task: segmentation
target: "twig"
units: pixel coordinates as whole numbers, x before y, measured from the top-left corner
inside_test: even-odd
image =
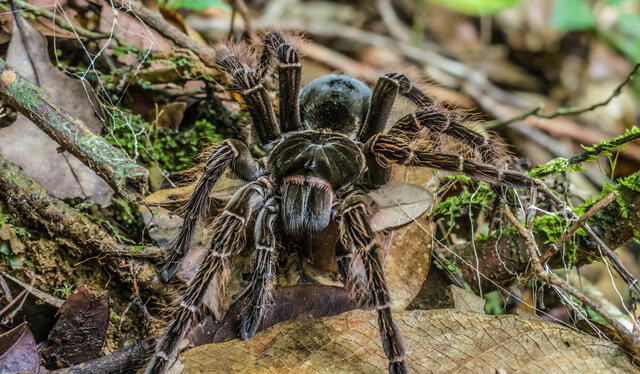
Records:
[[[533,270],[537,277],[549,284],[561,289],[577,299],[600,315],[603,319],[615,329],[624,345],[624,347],[631,350],[633,355],[637,357],[640,356],[640,339],[627,329],[618,321],[610,316],[595,302],[572,286],[563,279],[551,272],[545,270],[538,255],[538,248],[532,233],[521,225],[509,209],[506,206],[502,211],[506,216],[518,230],[525,240],[531,261]]]
[[[42,16],[51,20],[57,25],[62,28],[72,32],[78,35],[92,40],[105,39],[113,39],[121,46],[131,48],[131,45],[118,36],[108,33],[99,33],[88,30],[78,25],[73,25],[61,17],[45,9],[33,5],[22,0],[14,0],[15,4],[20,8],[27,10],[36,15]]]
[[[245,32],[251,41],[258,42],[259,40],[255,32],[253,27],[251,18],[249,14],[249,10],[244,0],[231,0],[231,5],[234,11],[240,15],[242,19],[244,24],[244,28]]]
[[[0,310],[0,320],[4,319],[5,315],[12,309],[14,305],[21,301],[27,297],[28,293],[26,289],[23,289],[19,294]]]
[[[301,45],[301,52],[306,56],[325,65],[339,70],[346,75],[357,77],[369,81],[374,81],[380,77],[383,73],[383,72],[364,64],[363,64],[329,48],[314,42],[309,41]]]
[[[389,32],[392,36],[401,41],[405,43],[410,42],[411,38],[410,33],[403,23],[401,22],[394,9],[391,0],[378,0],[377,3],[378,12]]]
[[[634,126],[624,134],[613,139],[604,141],[588,147],[584,147],[585,151],[569,158],[557,158],[546,164],[540,165],[531,171],[531,175],[533,175],[537,178],[542,178],[554,172],[553,168],[545,169],[545,166],[560,161],[562,161],[566,167],[580,163],[588,160],[610,150],[615,149],[630,142],[640,138],[640,128]]]
[[[171,40],[180,46],[191,50],[201,59],[204,64],[210,67],[216,67],[215,51],[211,48],[206,46],[185,34],[180,30],[163,19],[160,14],[147,8],[141,3],[135,0],[113,0],[113,3],[122,8],[127,12],[138,18],[147,25],[157,31],[165,37]]]
[[[75,156],[109,184],[116,192],[129,201],[137,201],[146,191],[148,179],[148,172],[98,135],[94,134],[85,126],[83,122],[73,117],[62,108],[58,107],[51,98],[39,87],[17,73],[7,65],[5,61],[0,58],[0,94],[8,103],[34,123],[51,138]]]
[[[36,297],[56,307],[60,308],[65,301],[36,288],[32,285],[26,283],[2,271],[2,276],[7,278],[17,284],[25,290]]]
[[[627,75],[624,79],[605,100],[582,108],[571,107],[558,109],[554,112],[549,114],[539,113],[542,109],[540,106],[533,108],[519,115],[507,119],[492,121],[485,124],[484,127],[489,128],[493,128],[506,125],[515,122],[523,120],[530,116],[534,116],[547,119],[553,119],[561,116],[576,115],[591,111],[609,104],[613,99],[621,94],[623,88],[629,83],[640,68],[640,63],[637,63]]]
[[[602,209],[607,206],[616,199],[619,195],[618,191],[613,191],[595,204],[581,217],[576,221],[564,232],[561,235],[555,243],[555,245],[559,247],[568,239],[585,223],[596,213]]]

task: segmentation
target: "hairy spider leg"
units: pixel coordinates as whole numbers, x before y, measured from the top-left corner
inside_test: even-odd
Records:
[[[264,49],[260,60],[263,78],[268,70],[270,62],[273,56],[277,62],[279,86],[279,108],[280,128],[283,133],[294,131],[301,129],[301,124],[299,108],[299,97],[301,86],[301,68],[299,52],[293,45],[288,42],[283,35],[277,32],[269,32],[264,39]]]
[[[254,229],[255,251],[253,255],[251,273],[251,280],[245,297],[246,303],[241,315],[240,336],[243,340],[248,340],[256,333],[268,304],[271,299],[271,291],[275,274],[277,255],[277,245],[275,231],[275,225],[280,213],[280,197],[271,197],[264,205],[257,217]]]
[[[368,295],[368,289],[365,277],[360,266],[356,265],[354,257],[353,249],[344,245],[339,239],[336,244],[335,253],[336,260],[339,272],[345,289],[349,291],[352,296],[360,303],[365,302]]]
[[[376,135],[368,144],[369,151],[375,156],[377,163],[383,166],[387,166],[393,163],[402,165],[428,167],[467,175],[473,179],[511,188],[528,188],[535,185],[535,181],[524,174],[513,171],[500,169],[493,165],[467,160],[463,156],[443,153],[438,153],[420,149],[412,149],[412,145],[402,138],[383,135]]]
[[[389,131],[389,135],[399,137],[403,137],[411,141],[416,139],[421,129],[425,128],[430,134],[441,135],[439,134],[447,135],[473,148],[480,156],[480,160],[484,163],[491,163],[495,162],[496,157],[493,151],[493,147],[488,137],[470,129],[459,123],[452,120],[439,111],[433,108],[427,108],[405,116],[398,120]]]
[[[252,66],[248,66],[246,53],[250,53],[237,46],[222,46],[216,49],[217,55],[217,61],[222,70],[230,74],[237,89],[244,99],[258,137],[263,146],[277,139],[281,134],[280,128],[276,119],[275,113],[267,91],[263,84],[263,80],[261,74]]]
[[[211,150],[206,157],[204,170],[186,204],[182,209],[182,216],[184,220],[177,234],[169,243],[160,264],[160,277],[162,281],[167,282],[172,278],[179,266],[180,261],[188,251],[190,243],[199,221],[206,218],[211,203],[210,193],[214,186],[226,169],[230,167],[239,177],[246,181],[256,180],[263,172],[259,162],[252,157],[250,151],[244,143],[234,139],[229,139],[221,143]]]
[[[414,103],[417,107],[422,108],[426,106],[434,103],[434,101],[418,87],[412,83],[410,79],[405,75],[401,73],[392,72],[385,74],[385,76],[396,81],[399,86],[399,93]]]
[[[382,76],[377,81],[373,91],[366,119],[358,135],[358,140],[364,143],[376,134],[383,132],[384,130],[400,87],[399,82],[386,76]]]
[[[399,73],[390,73],[385,76],[396,80],[400,87],[400,94],[406,97],[414,103],[419,109],[416,113],[408,115],[402,118],[394,125],[390,131],[390,135],[399,136],[403,136],[409,139],[413,140],[417,137],[420,130],[426,128],[431,139],[439,143],[439,135],[447,135],[473,148],[479,154],[481,162],[492,164],[497,160],[497,154],[493,151],[494,146],[491,142],[489,137],[475,131],[451,119],[435,106],[433,100],[412,83],[410,79],[404,75]]]
[[[245,247],[246,239],[246,230],[252,217],[271,193],[272,189],[271,183],[265,178],[260,178],[256,181],[249,183],[236,192],[226,206],[224,210],[214,221],[214,231],[211,244],[205,257],[182,297],[172,323],[167,327],[165,332],[159,341],[154,355],[146,367],[145,374],[161,374],[166,372],[171,363],[179,353],[180,343],[193,323],[197,312],[201,309],[204,296],[209,287],[214,286],[219,288],[219,294],[222,295],[228,279],[230,257],[238,254]]]
[[[345,248],[350,248],[354,255],[359,256],[364,266],[367,280],[369,305],[376,309],[378,316],[378,322],[383,348],[386,356],[389,361],[389,374],[403,374],[409,372],[405,357],[405,349],[400,331],[392,317],[390,296],[382,268],[381,253],[382,248],[376,241],[375,236],[370,224],[370,208],[373,203],[372,198],[361,191],[355,191],[344,200],[339,222],[340,240]]]

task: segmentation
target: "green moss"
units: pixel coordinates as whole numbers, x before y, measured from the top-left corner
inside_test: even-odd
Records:
[[[627,188],[633,191],[638,192],[640,193],[640,172],[637,172],[633,174],[624,178],[618,179],[618,184]]]
[[[128,114],[119,111],[114,114],[113,128],[105,137],[111,144],[124,151],[132,158],[147,168],[156,166],[168,174],[187,169],[195,165],[197,157],[204,147],[210,144],[222,140],[222,136],[217,133],[216,126],[204,119],[196,121],[192,127],[182,130],[154,127],[139,116]]]
[[[475,207],[475,208],[484,209],[488,207],[495,197],[495,193],[488,183],[480,182],[476,184],[469,184],[470,180],[468,179],[456,177],[463,183],[463,190],[460,194],[456,194],[448,197],[439,204],[434,211],[434,214],[439,215],[443,215],[452,221],[461,216],[463,209]],[[471,187],[476,187],[472,191]]]
[[[591,162],[595,160],[597,156],[603,155],[612,158],[611,151],[615,149],[622,149],[631,141],[640,137],[640,128],[635,126],[625,131],[623,135],[610,139],[601,141],[590,146],[583,146],[585,152],[573,157],[569,159],[563,158],[557,158],[537,167],[529,172],[529,175],[534,178],[540,178],[550,174],[558,174],[562,172],[566,172],[583,171],[579,164],[583,162]]]
[[[560,157],[552,160],[544,164],[539,166],[528,172],[528,175],[533,178],[539,178],[550,174],[555,175],[559,174],[563,172],[568,172],[585,171],[579,164],[570,164],[568,159]]]

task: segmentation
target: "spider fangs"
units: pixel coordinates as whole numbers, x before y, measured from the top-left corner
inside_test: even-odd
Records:
[[[351,260],[357,256],[364,267],[364,302],[376,310],[384,351],[388,360],[390,373],[408,373],[402,337],[392,317],[389,294],[382,269],[380,246],[371,227],[370,219],[376,207],[368,192],[388,183],[393,165],[424,166],[467,175],[475,179],[513,188],[531,187],[534,182],[522,173],[496,168],[492,140],[453,121],[439,111],[431,99],[402,74],[392,73],[380,77],[373,90],[356,79],[341,75],[328,75],[312,81],[301,92],[301,67],[297,50],[283,35],[273,32],[266,36],[258,65],[246,46],[222,46],[217,49],[219,66],[229,74],[245,102],[261,145],[267,153],[266,162],[255,160],[244,143],[233,139],[224,141],[205,157],[203,173],[183,210],[184,222],[178,234],[170,244],[162,266],[161,276],[165,281],[172,277],[186,252],[198,220],[205,218],[210,203],[209,194],[215,183],[228,168],[247,183],[236,192],[215,221],[210,247],[194,278],[187,286],[171,322],[158,343],[155,354],[147,366],[146,373],[164,373],[178,353],[180,342],[194,322],[208,287],[218,287],[223,292],[228,277],[230,257],[236,255],[248,245],[254,250],[250,285],[245,294],[240,336],[248,340],[255,334],[269,300],[277,257],[277,242],[284,238],[321,232],[333,221],[337,222],[339,235],[335,254],[345,285],[358,284]],[[478,156],[471,160],[455,154],[440,153],[416,140],[422,136],[421,132],[427,132],[430,139],[447,136],[473,149]],[[400,119],[384,134],[393,103],[398,94],[410,99],[420,110]],[[279,85],[279,115],[277,119],[262,80],[272,62],[277,66]],[[246,243],[246,230],[253,230],[253,243]]]

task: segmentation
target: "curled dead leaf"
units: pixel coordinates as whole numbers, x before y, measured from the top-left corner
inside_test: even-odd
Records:
[[[408,361],[413,373],[541,373],[545,372],[562,373],[640,373],[627,354],[613,343],[571,330],[562,326],[537,319],[511,315],[494,316],[456,310],[396,311],[395,318],[403,334],[408,353]],[[376,312],[352,311],[333,317],[286,322],[258,334],[249,341],[234,340],[223,343],[206,345],[186,351],[180,357],[184,373],[263,373],[284,372],[301,374],[312,373],[381,373],[387,368],[387,362],[382,349],[376,321]]]

